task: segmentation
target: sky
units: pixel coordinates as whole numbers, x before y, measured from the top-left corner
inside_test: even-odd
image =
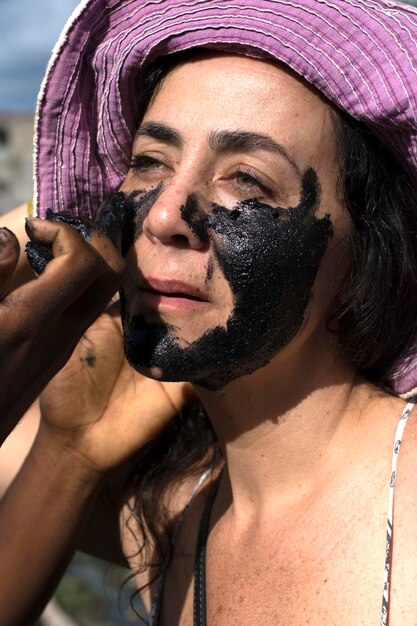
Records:
[[[53,47],[63,26],[77,4],[79,0],[0,0],[0,110],[8,110],[33,111],[35,106],[37,94]]]
[[[33,111],[35,106],[37,94],[53,47],[66,21],[78,3],[78,0],[0,0],[0,110],[8,110]]]

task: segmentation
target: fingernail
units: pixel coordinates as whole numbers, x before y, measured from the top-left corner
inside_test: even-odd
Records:
[[[30,237],[35,234],[34,233],[35,228],[34,227],[34,220],[35,218],[26,217],[25,220],[25,229],[28,236]]]

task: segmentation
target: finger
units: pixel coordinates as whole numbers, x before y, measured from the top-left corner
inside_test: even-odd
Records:
[[[58,221],[69,224],[79,232],[89,245],[105,263],[112,270],[118,275],[126,271],[126,265],[124,260],[112,242],[95,223],[63,214],[54,215],[54,221]],[[108,306],[112,298],[116,297],[114,288],[109,280],[109,272],[99,272],[87,290],[71,305],[66,312],[66,317],[70,319],[76,317],[89,325],[96,319],[98,313],[101,313],[104,306]],[[101,301],[101,307],[99,312],[97,309],[97,303]]]
[[[123,280],[127,277],[127,266],[125,261],[112,241],[95,226],[94,225],[90,240],[90,244],[99,255],[104,259],[106,263],[118,273],[124,271]],[[106,292],[108,288],[107,282],[107,278],[105,274],[100,274],[95,281],[94,286],[94,290],[100,293],[102,292]],[[111,301],[118,304],[119,294],[114,292],[110,295],[113,297]],[[107,304],[110,305],[110,297]]]
[[[104,262],[118,274],[126,269],[125,262],[112,242],[95,223],[65,214],[48,214],[48,220],[56,221],[69,224],[77,230]],[[97,304],[97,297],[104,305],[108,306],[112,296],[118,298],[114,294],[114,290],[109,283],[109,276],[107,272],[100,272],[87,290],[70,306],[66,312],[66,316],[70,318],[77,317],[90,324],[97,318],[97,308],[93,303]]]
[[[119,251],[111,240],[96,226],[92,224],[92,228],[89,243],[96,251],[105,260],[108,265],[116,270],[122,265],[124,269],[126,267],[124,259],[121,256]]]
[[[0,298],[7,293],[8,286],[16,268],[19,259],[20,247],[18,240],[12,231],[4,227],[5,228],[0,228]]]
[[[46,212],[46,219],[49,221],[54,221],[68,224],[80,233],[84,239],[102,256],[112,268],[115,263],[117,266],[120,261],[120,256],[111,237],[102,229],[100,225],[89,220],[85,219],[65,213],[53,213],[49,208]]]
[[[118,274],[124,273],[126,269],[125,262],[109,239],[93,225],[78,219],[79,227],[75,227],[71,220],[68,225],[61,214],[58,223],[34,218],[27,221],[28,234],[32,240],[49,248],[55,260],[62,256],[69,255],[92,264],[96,252],[109,268]],[[83,242],[88,241],[88,246]]]
[[[78,216],[75,216],[69,213],[62,212],[58,213],[54,213],[51,209],[46,209],[46,220],[59,222],[68,224],[70,225],[81,234],[86,241],[90,241],[89,240],[91,236],[92,226],[92,222],[87,219],[83,219]]]
[[[38,279],[13,292],[10,296],[14,303],[20,302],[24,306],[30,308],[34,307],[36,312],[44,317],[51,313],[65,310],[100,278],[100,283],[103,287],[102,293],[97,293],[94,289],[97,300],[92,303],[94,309],[98,314],[122,282],[125,270],[125,263],[113,246],[107,251],[107,246],[101,243],[101,249],[106,251],[110,263],[96,251],[95,247],[86,243],[77,231],[67,224],[51,222],[35,218],[27,221],[27,232],[32,241],[50,250],[53,258],[44,269]]]
[[[39,268],[34,267],[35,271],[39,274],[46,268],[47,264],[55,258],[65,255],[75,254],[81,249],[88,250],[82,243],[83,239],[77,234],[77,230],[65,224],[55,224],[48,221],[36,218],[28,219],[27,217],[25,226],[27,234],[30,239],[28,250],[35,258],[35,264],[39,264]],[[29,258],[30,263],[33,259]]]
[[[46,221],[49,222],[51,221],[69,225],[79,233],[83,238],[87,242],[103,257],[108,265],[117,271],[120,269],[120,264],[124,265],[124,261],[122,261],[119,252],[113,243],[109,238],[97,224],[87,219],[85,219],[65,213],[53,213],[49,208],[46,212]]]

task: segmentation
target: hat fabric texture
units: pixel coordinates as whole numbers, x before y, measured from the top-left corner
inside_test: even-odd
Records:
[[[34,206],[37,214],[43,218],[48,207],[56,212],[65,211],[84,217],[93,216],[104,198],[122,182],[129,167],[132,143],[137,122],[138,73],[141,67],[160,56],[198,46],[232,50],[252,56],[272,58],[284,63],[319,90],[333,103],[356,119],[365,122],[403,165],[417,188],[417,10],[408,5],[388,0],[85,0],[78,7],[66,26],[55,48],[39,95],[35,131],[35,187]],[[398,392],[404,394],[417,387],[417,363],[409,362],[399,370],[394,383]]]

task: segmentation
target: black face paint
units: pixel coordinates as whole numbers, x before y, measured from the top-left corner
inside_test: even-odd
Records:
[[[321,197],[316,173],[310,168],[303,176],[300,204],[293,208],[271,207],[257,200],[250,200],[239,203],[232,210],[214,204],[210,214],[201,210],[195,198],[191,195],[181,210],[182,217],[195,235],[203,242],[211,240],[215,258],[235,297],[236,305],[227,322],[226,328],[216,327],[209,330],[197,340],[184,347],[180,347],[174,329],[164,324],[149,324],[140,316],[128,318],[126,296],[121,294],[126,355],[133,367],[159,368],[162,372],[162,379],[169,381],[190,381],[212,390],[218,389],[240,376],[251,373],[267,364],[275,354],[293,339],[302,326],[306,309],[312,296],[311,290],[333,229],[328,215],[320,219],[314,217]]]
[[[211,224],[209,216],[200,210],[196,199],[194,195],[189,195],[185,205],[181,207],[181,217],[187,224],[194,234],[202,243],[206,244],[209,239],[209,231],[210,225],[212,228],[214,224]]]
[[[104,203],[101,207],[96,218],[96,222],[100,229],[116,244],[117,235],[120,231],[121,237],[121,253],[124,257],[142,231],[142,225],[147,213],[162,191],[162,183],[155,188],[146,192],[143,190],[137,190],[126,196],[123,192],[119,191],[112,194]]]
[[[206,271],[206,277],[205,282],[208,283],[212,280],[214,271],[214,263],[212,258],[210,258],[207,264]]]
[[[53,259],[52,248],[49,246],[35,242],[30,241],[25,245],[25,250],[29,264],[36,273],[39,274],[43,271],[48,263]],[[49,207],[46,211],[45,219],[51,221],[63,222],[69,224],[79,232],[83,236],[86,241],[90,240],[92,232],[92,226],[88,220],[84,220],[71,214],[61,213],[54,213]]]

